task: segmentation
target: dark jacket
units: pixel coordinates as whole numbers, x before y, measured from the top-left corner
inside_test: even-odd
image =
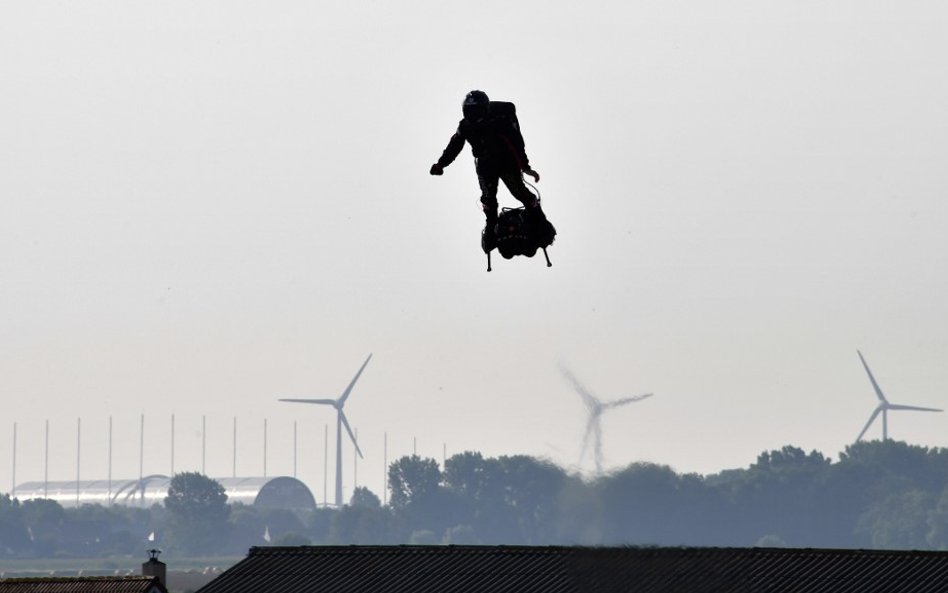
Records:
[[[491,101],[487,115],[481,120],[474,122],[464,119],[460,121],[458,127],[437,163],[440,167],[446,167],[458,156],[466,141],[470,144],[474,158],[488,160],[501,167],[507,167],[522,171],[529,170],[529,163],[515,110],[515,104],[507,102]]]

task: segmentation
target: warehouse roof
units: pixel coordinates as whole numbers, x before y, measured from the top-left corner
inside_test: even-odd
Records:
[[[948,552],[751,548],[604,548],[502,546],[307,546],[252,548],[246,558],[200,589],[198,593],[300,593],[316,591],[323,593],[515,593],[569,593],[590,591],[652,593],[754,592],[865,593],[900,591],[923,593],[948,591]]]
[[[157,577],[133,576],[99,576],[97,577],[53,577],[0,579],[0,593],[167,593],[165,587],[161,585]]]

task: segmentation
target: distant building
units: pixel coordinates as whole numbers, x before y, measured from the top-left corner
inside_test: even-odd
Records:
[[[945,593],[948,589],[948,552],[751,548],[603,548],[500,546],[306,546],[251,548],[249,556],[200,589],[197,593],[514,593],[739,593],[788,592],[815,593],[876,593],[900,591],[916,593]]]
[[[27,482],[16,486],[16,497],[21,501],[46,498],[54,500],[64,507],[75,507],[84,504],[117,505],[147,507],[164,501],[171,483],[171,478],[164,475],[151,475],[140,479],[79,481],[47,482]],[[215,478],[224,488],[229,503],[241,503],[267,509],[276,508],[300,511],[312,510],[316,508],[315,498],[303,482],[291,477],[247,477],[243,478]]]
[[[169,593],[158,577],[132,576],[97,576],[95,577],[49,577],[0,579],[0,593]]]

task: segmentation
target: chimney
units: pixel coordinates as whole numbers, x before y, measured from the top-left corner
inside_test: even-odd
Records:
[[[149,577],[157,577],[162,586],[167,588],[166,575],[166,564],[158,560],[158,556],[162,550],[152,549],[147,551],[149,555],[149,560],[142,565],[142,575]]]

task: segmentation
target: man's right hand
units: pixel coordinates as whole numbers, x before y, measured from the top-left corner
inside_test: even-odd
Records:
[[[436,163],[431,166],[430,173],[432,175],[437,175],[439,176],[443,174],[444,168],[438,164]]]

